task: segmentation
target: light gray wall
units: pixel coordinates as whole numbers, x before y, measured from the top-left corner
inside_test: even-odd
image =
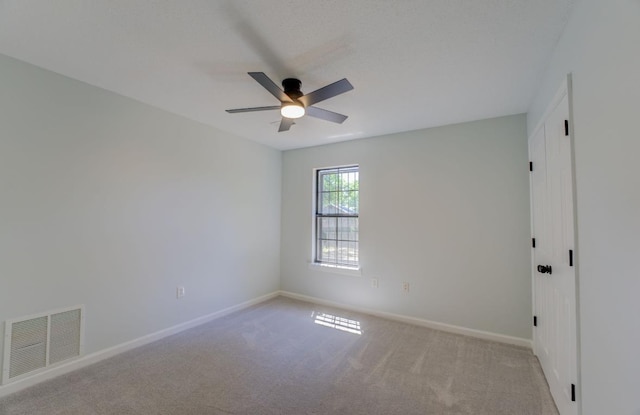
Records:
[[[280,219],[281,153],[189,120],[0,55],[0,321],[81,303],[86,305],[86,352],[92,353],[274,291],[279,288],[279,243]],[[186,287],[185,299],[176,300],[177,285]]]
[[[640,174],[638,168],[638,158],[640,154],[640,131],[638,124],[640,103],[640,0],[582,0],[577,2],[565,32],[551,61],[537,97],[528,115],[528,130],[533,129],[563,77],[570,71],[573,75],[573,98],[578,235],[577,258],[579,285],[583,415],[613,414],[622,415],[640,415],[640,399],[638,395],[638,375],[640,371],[640,239]]]
[[[356,306],[426,319],[433,321],[523,338],[531,338],[530,232],[526,129],[525,115],[506,117],[285,152],[283,156],[281,285],[284,290]],[[350,164],[360,164],[361,216],[360,250],[363,277],[354,277],[309,270],[307,263],[311,261],[313,168]],[[379,277],[379,289],[371,288],[370,277]],[[410,294],[402,293],[402,281],[410,282]]]

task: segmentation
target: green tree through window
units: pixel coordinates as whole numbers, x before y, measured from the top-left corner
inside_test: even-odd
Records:
[[[359,264],[359,242],[358,228],[359,206],[359,173],[358,166],[350,166],[317,170],[316,185],[317,192],[316,197],[316,255],[315,262],[325,264],[356,268]]]

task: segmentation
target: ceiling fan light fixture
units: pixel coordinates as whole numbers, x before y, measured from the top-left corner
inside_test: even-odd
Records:
[[[299,103],[289,102],[282,104],[281,111],[281,115],[286,118],[294,119],[299,118],[305,115],[305,110],[304,106]]]

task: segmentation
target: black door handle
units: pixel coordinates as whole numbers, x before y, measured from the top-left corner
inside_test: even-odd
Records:
[[[545,273],[552,274],[552,267],[549,265],[538,265],[537,267],[537,271],[544,274]]]

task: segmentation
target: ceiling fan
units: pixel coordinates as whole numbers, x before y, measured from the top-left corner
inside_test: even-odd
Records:
[[[248,74],[281,102],[281,105],[233,109],[225,110],[229,113],[236,113],[273,110],[280,109],[282,117],[278,132],[288,131],[294,123],[294,119],[307,115],[317,118],[336,123],[343,123],[348,117],[344,115],[313,106],[314,104],[349,91],[354,89],[347,79],[345,78],[314,91],[308,94],[304,94],[300,91],[301,81],[294,78],[287,78],[282,81],[284,91],[277,86],[267,75],[262,72],[249,72]]]

